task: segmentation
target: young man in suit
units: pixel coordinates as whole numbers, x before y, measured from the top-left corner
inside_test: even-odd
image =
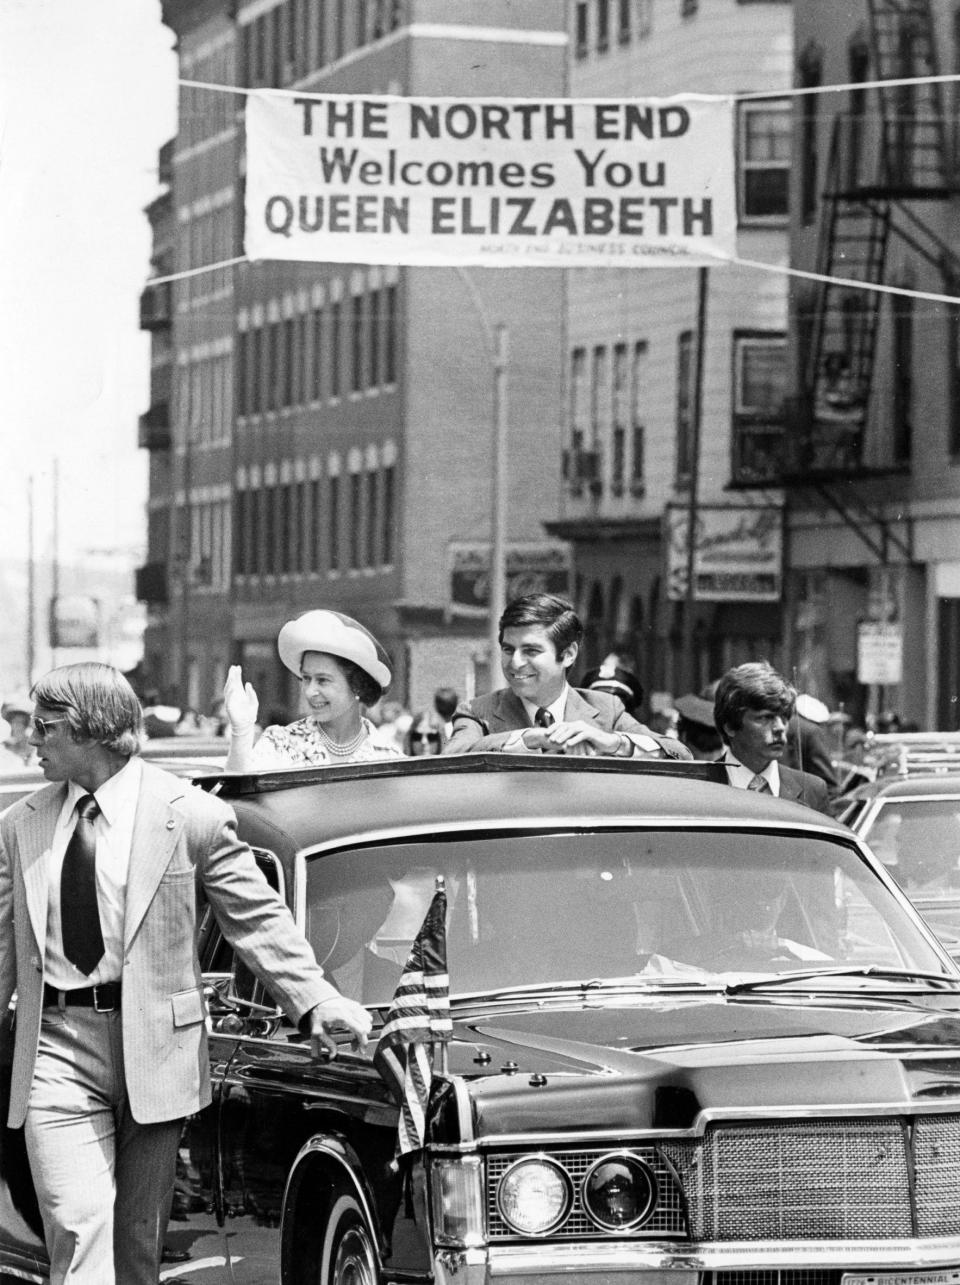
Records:
[[[309,1032],[315,1058],[333,1051],[327,1027],[344,1024],[362,1044],[371,1026],[368,1013],[331,987],[281,899],[268,887],[247,845],[238,840],[235,814],[226,804],[138,758],[143,712],[125,677],[108,665],[78,664],[55,669],[35,685],[32,738],[49,785],[12,807],[0,819],[0,1012],[18,993],[9,1126],[23,1126],[55,1285],[156,1285],[182,1120],[210,1102],[204,998],[196,942],[197,892],[202,889],[228,941],[301,1029]]]
[[[621,701],[607,692],[572,688],[566,676],[577,657],[584,629],[568,600],[550,594],[535,593],[511,601],[499,620],[500,660],[507,687],[459,706],[454,717],[452,735],[444,754],[490,751],[522,753],[550,752],[576,755],[689,759],[691,754],[676,740],[656,735],[626,712]]]
[[[725,746],[723,757],[730,785],[802,803],[829,815],[828,789],[820,777],[788,767],[780,762],[787,749],[787,728],[795,709],[796,692],[767,662],[749,662],[731,669],[719,680],[714,699],[714,719]]]

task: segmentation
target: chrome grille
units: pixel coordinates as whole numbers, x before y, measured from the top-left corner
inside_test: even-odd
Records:
[[[917,1231],[919,1236],[960,1236],[960,1117],[953,1115],[930,1115],[917,1117],[914,1130],[914,1145],[916,1176]]]
[[[842,1273],[838,1270],[820,1269],[784,1269],[786,1270],[727,1271],[704,1273],[702,1285],[840,1285]]]
[[[661,1150],[674,1163],[687,1198],[692,1237],[705,1240],[890,1239],[912,1235],[908,1171],[904,1129],[899,1119],[865,1119],[775,1121],[768,1124],[726,1125],[708,1128],[701,1145],[695,1141],[661,1144]]]
[[[658,1187],[658,1202],[650,1219],[638,1231],[611,1233],[602,1231],[588,1217],[580,1201],[580,1187],[585,1174],[597,1160],[619,1148],[549,1152],[550,1158],[564,1168],[570,1176],[573,1188],[573,1202],[569,1216],[561,1226],[550,1234],[549,1240],[596,1238],[608,1239],[612,1236],[639,1238],[686,1236],[686,1222],[682,1196],[668,1165],[654,1147],[633,1147],[623,1150],[647,1164],[655,1175]],[[497,1194],[500,1181],[506,1169],[515,1161],[530,1152],[512,1152],[488,1155],[486,1162],[487,1233],[490,1240],[517,1238],[503,1221],[497,1208]]]

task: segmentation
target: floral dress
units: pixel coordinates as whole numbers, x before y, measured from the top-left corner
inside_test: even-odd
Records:
[[[316,724],[311,718],[305,718],[286,726],[272,725],[267,728],[253,747],[251,767],[258,770],[352,763],[405,757],[397,747],[378,744],[371,738],[375,726],[366,718],[361,719],[366,736],[354,752],[343,755],[334,753]]]

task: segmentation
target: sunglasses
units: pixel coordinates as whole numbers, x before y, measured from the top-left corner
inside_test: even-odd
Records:
[[[30,721],[34,732],[41,740],[45,740],[48,733],[47,729],[55,724],[69,721],[66,717],[47,719],[43,719],[33,716]]]

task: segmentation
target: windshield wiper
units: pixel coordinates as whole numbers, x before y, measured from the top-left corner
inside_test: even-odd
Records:
[[[946,974],[912,970],[901,970],[881,967],[873,965],[797,970],[772,974],[759,978],[729,983],[724,988],[725,995],[734,995],[789,983],[829,977],[860,977],[910,981],[931,981],[953,988],[960,986],[960,978]]]

